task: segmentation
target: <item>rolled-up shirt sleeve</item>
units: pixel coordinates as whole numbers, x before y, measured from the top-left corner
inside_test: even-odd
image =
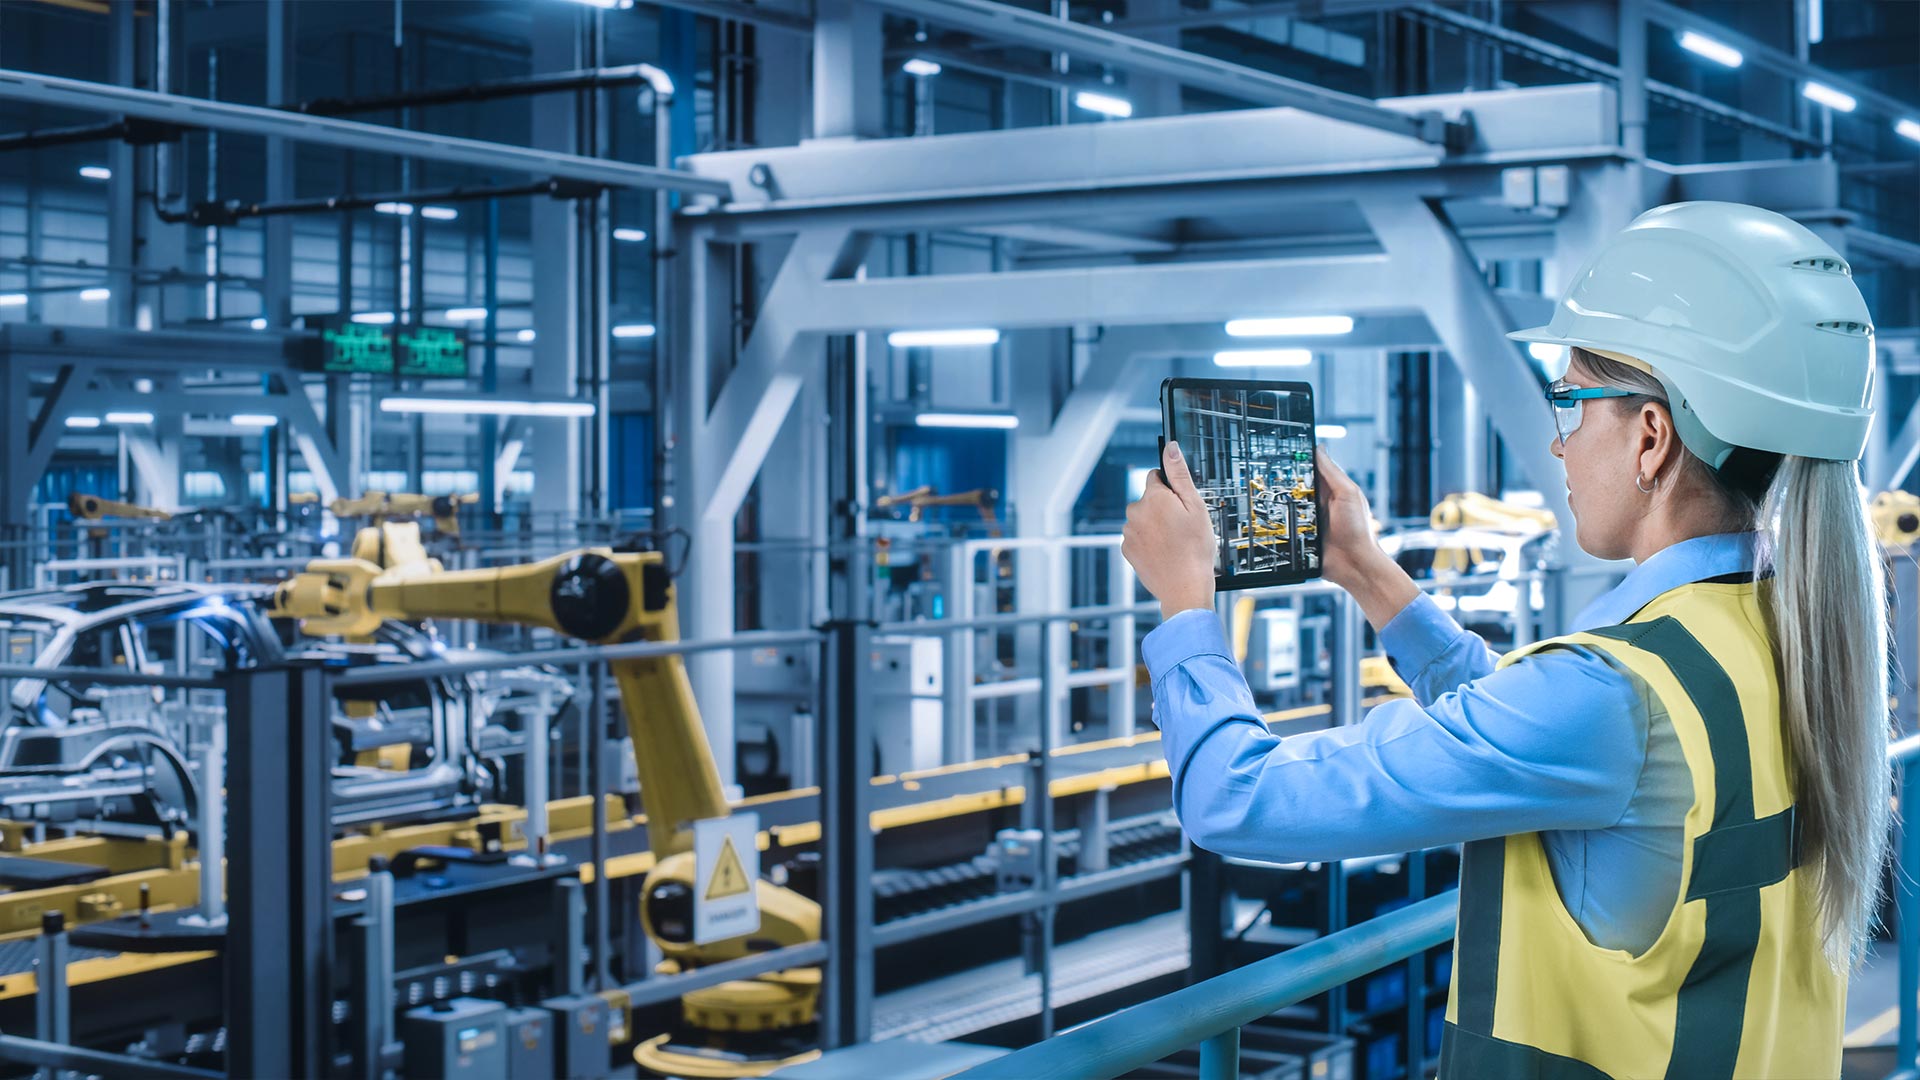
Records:
[[[1270,861],[1320,860],[1392,853],[1535,830],[1605,828],[1620,821],[1645,765],[1647,733],[1636,687],[1595,653],[1578,647],[1548,650],[1470,681],[1427,702],[1401,699],[1378,706],[1359,724],[1281,738],[1270,732],[1228,647],[1217,616],[1208,610],[1180,613],[1147,636],[1141,648],[1153,683],[1154,720],[1161,730],[1176,815],[1195,844],[1219,854]]]
[[[1428,594],[1421,593],[1379,631],[1380,643],[1397,673],[1407,682],[1417,701],[1426,706],[1444,694],[1493,671],[1499,659],[1480,636],[1465,629]]]

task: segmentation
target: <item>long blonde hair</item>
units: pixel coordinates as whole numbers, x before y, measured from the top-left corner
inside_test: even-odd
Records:
[[[1852,462],[1796,457],[1736,448],[1717,471],[1683,446],[1680,469],[1696,472],[1727,501],[1730,529],[1757,529],[1761,536],[1756,568],[1778,673],[1782,718],[1792,755],[1797,814],[1802,822],[1805,862],[1815,877],[1823,943],[1835,968],[1852,968],[1864,953],[1882,894],[1882,871],[1889,848],[1891,770],[1886,759],[1889,728],[1887,660],[1888,602],[1883,570]],[[1668,394],[1659,379],[1639,369],[1576,348],[1575,359],[1601,383],[1668,403]]]

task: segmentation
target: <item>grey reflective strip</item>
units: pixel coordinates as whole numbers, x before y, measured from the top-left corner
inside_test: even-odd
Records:
[[[1460,878],[1460,907],[1456,937],[1456,1023],[1467,1030],[1488,1035],[1493,1032],[1499,963],[1507,839],[1500,837],[1463,844]]]
[[[1780,882],[1798,865],[1796,812],[1791,807],[1779,813],[1747,824],[1712,829],[1696,839],[1693,866],[1686,899],[1691,900],[1747,889],[1757,889]]]
[[[1761,908],[1757,878],[1700,900],[1707,905],[1703,944],[1678,993],[1675,1042],[1667,1073],[1668,1080],[1714,1080],[1731,1077],[1740,1047],[1753,958],[1761,932]],[[1668,617],[1592,632],[1596,635],[1622,640],[1664,661],[1701,718],[1707,734],[1714,775],[1715,809],[1711,827],[1699,840],[1719,837],[1708,848],[1739,847],[1761,837],[1757,831],[1732,835],[1755,822],[1750,751],[1736,689],[1722,667],[1678,620]],[[1776,843],[1785,837],[1786,850],[1776,856],[1791,859],[1791,823],[1771,831]],[[1694,882],[1689,882],[1689,898],[1694,895]]]
[[[1607,1073],[1585,1062],[1465,1029],[1455,1024],[1446,1024],[1443,1034],[1443,1053],[1438,1075],[1441,1080],[1610,1080]]]

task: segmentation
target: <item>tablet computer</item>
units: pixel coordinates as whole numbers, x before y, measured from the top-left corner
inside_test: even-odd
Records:
[[[1216,542],[1216,585],[1222,590],[1296,583],[1321,576],[1321,550],[1313,395],[1311,385],[1301,382],[1169,378],[1162,383],[1163,439],[1178,442],[1212,518]]]

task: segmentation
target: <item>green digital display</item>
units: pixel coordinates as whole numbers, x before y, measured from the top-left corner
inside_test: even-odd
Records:
[[[466,378],[468,374],[467,343],[461,330],[444,327],[408,326],[400,329],[397,335],[398,357],[397,375],[410,377],[433,378]]]
[[[352,374],[362,373],[392,375],[395,370],[394,340],[390,330],[382,326],[344,322],[322,328],[323,370],[329,373]]]

